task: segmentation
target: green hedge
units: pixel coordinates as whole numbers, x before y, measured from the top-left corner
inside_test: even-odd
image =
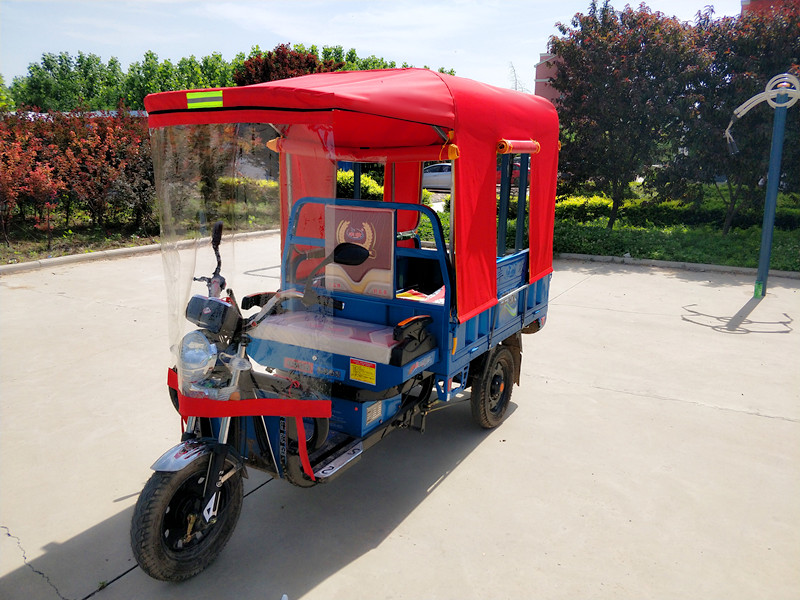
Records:
[[[379,184],[369,175],[362,173],[360,178],[361,200],[383,200],[384,188]],[[337,181],[336,196],[339,198],[354,198],[354,174],[352,170],[347,171],[339,170],[337,173]]]
[[[655,225],[665,227],[682,225],[693,226],[715,226],[721,228],[725,220],[726,208],[721,201],[707,201],[700,205],[686,204],[679,201],[653,202],[637,200],[629,200],[619,209],[618,222],[637,227],[643,227]],[[610,199],[600,195],[588,197],[582,196],[559,199],[556,204],[555,213],[557,219],[586,223],[610,217],[612,203]],[[775,222],[776,229],[791,230],[800,228],[800,207],[790,205],[795,204],[789,197],[779,199]],[[732,225],[736,228],[746,228],[763,225],[763,207],[743,209],[735,218]]]
[[[678,226],[657,228],[653,227],[624,227],[610,231],[601,223],[592,224],[556,219],[554,235],[554,251],[558,253],[574,253],[607,256],[621,256],[628,254],[634,258],[751,267],[757,267],[761,238],[761,228],[733,229],[725,237],[717,227],[696,227]],[[788,231],[774,230],[770,268],[779,270],[800,271],[800,230]]]

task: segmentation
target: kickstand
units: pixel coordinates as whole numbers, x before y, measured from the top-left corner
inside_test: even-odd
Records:
[[[420,416],[420,425],[418,429],[418,431],[422,434],[424,434],[426,429],[426,425],[427,417],[429,411],[427,409],[423,409]]]

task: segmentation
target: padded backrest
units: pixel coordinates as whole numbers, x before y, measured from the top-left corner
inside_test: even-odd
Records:
[[[385,298],[394,298],[395,210],[382,208],[325,205],[326,254],[330,254],[338,243],[348,242],[357,244],[369,250],[369,257],[363,264],[355,266],[333,264],[326,266],[325,279],[326,289],[333,291],[337,290]]]

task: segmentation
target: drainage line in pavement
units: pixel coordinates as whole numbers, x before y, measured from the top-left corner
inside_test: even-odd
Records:
[[[270,478],[243,496],[245,497],[245,498],[252,494],[263,487],[264,486],[274,480],[274,478]]]
[[[138,565],[135,565],[113,579],[107,582],[103,582],[98,588],[80,600],[87,600],[92,597],[100,591],[104,590],[117,581],[134,570],[138,568]]]

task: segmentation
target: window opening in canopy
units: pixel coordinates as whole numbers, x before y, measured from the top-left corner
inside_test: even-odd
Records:
[[[497,149],[498,154],[497,179],[499,186],[498,206],[497,255],[502,256],[528,248],[529,243],[529,216],[528,212],[531,154],[539,153],[540,147],[539,143],[533,140],[512,141],[503,139],[498,142]]]

